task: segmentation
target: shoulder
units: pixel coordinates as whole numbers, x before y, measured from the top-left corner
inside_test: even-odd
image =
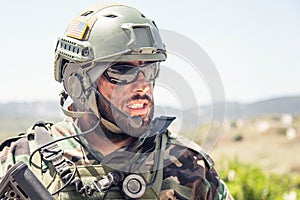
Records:
[[[28,144],[26,137],[26,135],[20,135],[22,136],[17,136],[8,138],[1,143],[0,146],[0,159],[2,164],[7,158],[9,154],[20,155],[25,153],[29,153],[29,149]]]
[[[0,151],[2,151],[6,148],[11,146],[12,144],[13,143],[25,137],[24,135],[17,135],[19,136],[10,137],[2,141],[0,145]]]
[[[169,137],[167,145],[167,153],[174,154],[175,152],[177,156],[179,156],[178,152],[182,152],[181,153],[182,156],[185,151],[185,154],[189,154],[191,156],[196,157],[201,160],[203,160],[206,168],[211,169],[214,167],[214,162],[212,158],[209,155],[201,146],[190,140],[180,135],[179,135],[175,137]]]
[[[0,146],[0,177],[3,177],[7,170],[14,165],[17,161],[22,161],[26,162],[28,159],[30,153],[29,146],[26,136],[27,135],[21,135],[19,136],[8,138],[1,143]]]
[[[164,173],[163,177],[165,181],[172,182],[172,184],[188,187],[193,197],[209,199],[225,199],[228,194],[227,188],[223,181],[219,177],[217,172],[214,167],[214,162],[210,156],[197,144],[181,136],[174,138],[169,138],[164,155]],[[176,190],[173,192],[178,193]]]
[[[55,138],[65,137],[76,134],[76,133],[79,130],[71,118],[67,118],[60,122],[56,123],[52,126],[50,131],[52,136]]]
[[[39,126],[44,126],[48,129],[47,130],[51,128],[52,123],[37,122],[37,123],[27,129],[26,133],[22,133],[16,136],[8,138],[2,141],[0,145],[0,161],[1,171],[5,171],[14,164],[20,161],[27,163],[30,153],[30,143],[34,138],[34,127],[38,125]]]

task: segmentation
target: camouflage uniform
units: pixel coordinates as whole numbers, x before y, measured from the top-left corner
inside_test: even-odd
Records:
[[[174,139],[168,137],[163,159],[164,164],[162,181],[162,185],[159,194],[159,199],[199,199],[203,200],[228,199],[232,199],[224,182],[219,178],[217,173],[213,167],[214,164],[212,160],[199,146],[189,143],[189,147],[185,146],[181,141],[181,139]],[[32,150],[28,141],[28,134],[22,136],[4,141],[0,146],[1,150],[1,167],[0,176],[3,177],[6,171],[14,164],[21,160],[28,163],[30,153]],[[78,142],[74,139],[68,139],[59,143],[59,145],[64,151],[64,156],[68,159],[74,162],[78,166],[96,166],[100,164],[99,157],[105,158],[98,152],[88,151]],[[56,124],[51,127],[51,133],[53,138],[55,139],[67,136],[76,133],[77,129],[75,125],[69,120]],[[77,193],[78,199],[85,199],[86,198]],[[49,190],[49,185],[45,185]],[[59,199],[64,199],[61,195]]]

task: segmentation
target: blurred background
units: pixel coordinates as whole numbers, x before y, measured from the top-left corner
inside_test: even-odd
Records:
[[[281,1],[277,0],[247,0],[243,1],[233,0],[212,1],[196,0],[175,3],[155,0],[149,1],[127,0],[118,2],[136,7],[148,17],[154,19],[159,28],[175,31],[191,39],[203,49],[214,64],[224,87],[226,116],[211,122],[210,110],[212,102],[205,82],[191,85],[191,87],[204,87],[203,92],[198,92],[197,103],[188,107],[166,107],[168,96],[156,99],[156,103],[164,107],[166,112],[171,114],[188,113],[181,123],[182,134],[203,145],[209,138],[206,134],[208,129],[216,132],[218,137],[209,153],[214,159],[221,176],[227,183],[235,199],[287,199],[292,200],[300,198],[300,161],[298,153],[300,152],[300,59],[300,2],[296,0]],[[0,88],[0,140],[23,132],[36,121],[42,120],[56,122],[64,119],[58,107],[59,96],[62,86],[54,80],[53,71],[54,50],[57,38],[62,35],[71,19],[83,9],[96,3],[109,2],[105,1],[56,0],[46,1],[29,0],[25,1],[10,0],[2,3],[0,10],[1,23],[0,34],[1,71]],[[201,120],[196,131],[203,135],[196,138],[191,129],[194,118]],[[177,63],[176,59],[168,63],[170,65]],[[157,96],[162,96],[158,91]],[[195,107],[199,112],[195,113]]]

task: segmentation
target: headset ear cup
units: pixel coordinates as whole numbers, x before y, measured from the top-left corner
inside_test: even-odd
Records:
[[[64,67],[63,76],[63,84],[64,88],[67,93],[71,98],[76,105],[81,109],[79,110],[85,110],[88,108],[86,107],[88,106],[84,105],[86,101],[84,93],[84,88],[82,84],[82,70],[79,65],[78,65],[74,63],[66,63]]]
[[[78,64],[72,63],[68,63],[64,65],[63,78],[63,85],[66,92],[72,100],[75,106],[81,111],[91,111],[95,113],[98,118],[99,114],[97,108],[96,100],[94,92],[87,90],[84,86],[84,82],[86,85],[90,85],[90,81],[87,77],[82,74],[84,74],[83,70]]]
[[[65,88],[67,92],[73,100],[76,99],[80,98],[82,94],[83,90],[82,84],[80,78],[78,74],[73,74],[69,77],[68,77],[66,85],[66,88]]]
[[[63,76],[63,81],[64,89],[73,100],[76,101],[80,98],[83,92],[82,80],[81,71],[82,73],[80,66],[74,63],[66,63],[64,67]]]
[[[69,87],[70,88],[68,85],[69,79],[70,77],[76,75],[74,74],[79,74],[80,67],[77,65],[73,63],[66,63],[63,68],[63,85],[66,92],[70,95]]]

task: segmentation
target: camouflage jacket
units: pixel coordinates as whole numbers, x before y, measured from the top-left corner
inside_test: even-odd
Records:
[[[211,200],[232,199],[232,198],[224,182],[219,178],[217,173],[213,166],[214,164],[211,158],[197,145],[193,143],[189,143],[187,147],[181,139],[174,139],[168,136],[163,157],[163,164],[164,164],[162,176],[163,184],[162,184],[158,195],[160,199],[192,199]],[[3,142],[0,147],[0,177],[3,177],[8,169],[16,163],[21,160],[28,164],[30,154],[33,151],[28,140],[28,135],[33,133],[30,128],[29,134],[15,138],[9,139]],[[81,143],[74,139],[68,139],[59,143],[59,145],[64,151],[64,156],[68,159],[72,161],[78,166],[95,166],[101,164],[99,160],[100,153],[98,151],[98,156],[95,156],[95,152],[85,149]],[[77,128],[71,120],[67,120],[49,127],[50,133],[54,139],[65,137],[78,132]],[[77,199],[83,199],[87,198],[78,194],[79,198]],[[57,199],[66,199],[61,197]]]

